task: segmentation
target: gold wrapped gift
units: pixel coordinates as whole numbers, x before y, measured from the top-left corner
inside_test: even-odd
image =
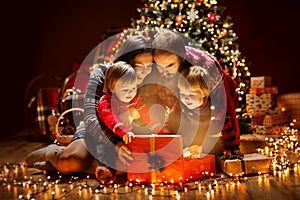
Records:
[[[245,154],[243,159],[222,159],[222,157],[218,157],[218,164],[221,170],[225,173],[232,176],[239,175],[255,174],[260,173],[266,173],[270,172],[270,170],[271,158],[267,156],[255,153],[251,153],[253,154]]]

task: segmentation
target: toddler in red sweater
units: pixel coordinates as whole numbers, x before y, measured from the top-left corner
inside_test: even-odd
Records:
[[[158,133],[162,126],[160,122],[150,115],[149,107],[144,104],[142,100],[137,94],[137,83],[138,83],[136,74],[132,66],[124,62],[120,61],[109,66],[105,73],[104,88],[104,95],[100,98],[97,110],[98,117],[105,123],[107,127],[111,129],[114,133],[123,138],[124,144],[130,143],[135,134],[132,132],[133,122],[136,120],[142,120],[144,124],[148,126],[154,133]]]

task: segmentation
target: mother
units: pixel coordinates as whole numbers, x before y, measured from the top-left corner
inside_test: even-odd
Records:
[[[88,84],[85,96],[84,111],[84,125],[79,126],[71,142],[68,146],[64,147],[52,144],[28,154],[25,159],[25,166],[30,167],[34,167],[41,169],[50,170],[54,168],[64,174],[68,174],[78,172],[85,172],[91,174],[95,173],[97,180],[103,180],[112,177],[112,171],[104,166],[100,166],[98,161],[103,156],[103,152],[97,150],[97,147],[100,142],[107,144],[111,143],[115,144],[115,150],[123,164],[128,165],[127,160],[132,158],[128,155],[129,151],[126,145],[123,143],[121,138],[117,136],[108,129],[100,126],[96,113],[97,104],[102,94],[104,75],[107,65],[102,64],[94,65]],[[132,36],[124,42],[116,53],[114,61],[124,61],[132,65],[136,72],[138,79],[138,84],[141,84],[146,77],[151,73],[153,61],[151,43],[144,37],[139,35],[137,36]]]

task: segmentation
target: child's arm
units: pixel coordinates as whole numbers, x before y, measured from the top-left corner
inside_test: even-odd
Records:
[[[100,98],[99,104],[97,108],[97,113],[99,118],[105,123],[107,127],[113,131],[114,133],[123,138],[123,136],[127,134],[129,131],[124,124],[120,121],[118,116],[115,116],[111,108],[111,103],[110,99],[109,101],[101,99]]]

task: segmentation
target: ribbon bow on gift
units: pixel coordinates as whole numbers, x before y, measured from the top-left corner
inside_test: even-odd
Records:
[[[221,160],[232,160],[236,159],[243,160],[244,156],[244,154],[239,151],[241,150],[234,150],[234,151],[233,155],[229,150],[227,151],[225,151],[223,156],[220,157]]]
[[[163,158],[158,155],[149,153],[147,153],[148,161],[148,162],[150,165],[151,169],[158,170],[161,172],[164,170],[165,160],[164,162]]]

